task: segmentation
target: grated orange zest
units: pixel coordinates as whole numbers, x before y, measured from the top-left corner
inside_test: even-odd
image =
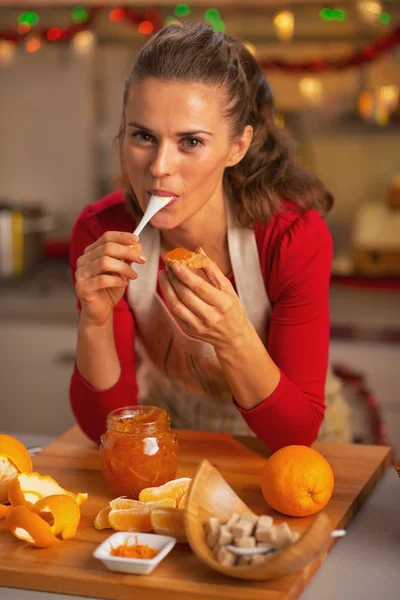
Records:
[[[130,558],[145,559],[152,559],[158,554],[158,550],[155,549],[147,545],[138,543],[138,538],[136,535],[136,543],[133,545],[129,544],[129,537],[125,540],[124,544],[117,546],[116,548],[112,547],[110,554],[113,556],[117,556]]]

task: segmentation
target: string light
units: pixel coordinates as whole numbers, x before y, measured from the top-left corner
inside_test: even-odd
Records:
[[[178,24],[178,26],[181,22],[179,20],[172,16],[170,16],[166,18],[165,17],[164,24],[166,26],[173,24]]]
[[[300,92],[305,99],[312,104],[320,104],[323,94],[323,86],[321,80],[317,78],[313,77],[305,77],[300,80],[299,85]]]
[[[175,7],[174,11],[174,15],[177,17],[184,17],[189,16],[191,11],[190,7],[186,4],[179,4]]]
[[[373,111],[374,100],[372,92],[368,90],[363,90],[359,95],[358,109],[360,116],[366,120],[372,117]]]
[[[23,35],[29,32],[31,29],[32,28],[30,24],[28,23],[22,23],[17,26],[17,32],[21,35]]]
[[[382,7],[381,3],[377,0],[359,0],[357,3],[357,8],[364,20],[371,23],[378,21],[379,17],[382,12]]]
[[[28,11],[21,13],[18,17],[18,22],[20,25],[25,24],[29,24],[31,27],[36,25],[39,21],[39,17],[36,13]]]
[[[80,31],[73,36],[72,42],[74,50],[77,54],[84,55],[89,54],[92,50],[95,44],[95,38],[94,34],[90,31]]]
[[[7,40],[0,40],[0,65],[6,65],[10,63],[13,59],[15,51],[15,43],[11,41]]]
[[[39,50],[41,46],[41,42],[39,38],[35,37],[28,37],[25,41],[25,47],[28,53],[33,53]]]
[[[50,41],[56,41],[62,37],[62,30],[58,28],[54,27],[47,31],[47,39]]]
[[[88,20],[88,14],[85,8],[81,6],[77,6],[73,8],[72,8],[71,12],[73,21],[78,24],[82,24]]]
[[[345,21],[347,16],[345,11],[341,9],[322,8],[319,12],[319,15],[322,20],[329,22],[336,21],[341,22]]]
[[[152,23],[149,21],[143,21],[139,24],[138,29],[139,33],[146,35],[147,35],[153,32],[154,28]]]
[[[204,16],[205,20],[212,22],[220,19],[220,14],[218,10],[213,8],[211,9],[207,9],[205,12]]]
[[[111,10],[109,14],[109,20],[113,22],[116,22],[124,20],[126,15],[125,11],[121,8],[116,8],[112,10]]]
[[[381,12],[379,16],[379,19],[380,23],[387,25],[389,25],[391,22],[391,15],[386,12]]]
[[[397,105],[399,97],[399,86],[395,85],[388,85],[382,86],[379,90],[379,100],[385,107],[389,113],[392,113],[395,109]]]
[[[292,39],[294,32],[294,16],[292,12],[288,11],[281,11],[274,16],[273,21],[277,37],[282,41],[289,41]]]
[[[220,12],[216,8],[212,8],[206,10],[204,14],[204,19],[213,27],[213,31],[218,32],[225,32],[226,27],[224,22],[221,18]]]
[[[224,33],[226,29],[225,23],[221,20],[217,20],[212,23],[213,31],[215,32],[219,32]]]

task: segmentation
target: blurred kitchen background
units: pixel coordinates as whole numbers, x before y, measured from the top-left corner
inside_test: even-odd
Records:
[[[69,237],[73,223],[82,208],[118,187],[118,158],[113,140],[119,128],[124,77],[139,47],[166,22],[203,19],[247,43],[262,65],[275,93],[279,121],[295,134],[303,163],[322,178],[335,198],[335,206],[327,220],[336,246],[331,288],[331,360],[352,402],[355,442],[392,444],[396,454],[400,453],[400,101],[400,0],[365,0],[330,3],[313,0],[235,2],[198,0],[185,5],[163,0],[151,5],[141,2],[100,4],[92,1],[71,8],[71,2],[23,2],[24,9],[16,9],[12,0],[0,2],[0,287],[1,391],[0,431],[28,433],[39,443],[62,432],[74,423],[68,400],[68,385],[74,362],[77,313],[68,264]]]

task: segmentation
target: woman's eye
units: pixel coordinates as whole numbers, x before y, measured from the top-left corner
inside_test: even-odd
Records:
[[[189,137],[184,139],[184,145],[188,148],[194,149],[203,144],[202,140],[198,139],[200,138],[193,137]]]
[[[149,142],[153,139],[151,135],[147,133],[138,131],[139,132],[133,132],[131,137],[139,141],[145,142]]]

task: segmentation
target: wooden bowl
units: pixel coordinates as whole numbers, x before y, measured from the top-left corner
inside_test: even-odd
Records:
[[[329,516],[323,512],[319,512],[314,518],[313,522],[298,541],[277,553],[267,556],[264,563],[252,565],[238,566],[224,566],[216,560],[207,544],[204,529],[204,523],[212,516],[218,517],[223,521],[227,520],[233,513],[242,514],[252,512],[227,483],[217,469],[210,464],[207,460],[203,460],[198,469],[192,481],[188,494],[185,511],[185,529],[188,542],[192,550],[201,561],[213,569],[229,577],[248,580],[267,580],[276,578],[295,571],[304,567],[326,549],[331,542],[332,525]]]

